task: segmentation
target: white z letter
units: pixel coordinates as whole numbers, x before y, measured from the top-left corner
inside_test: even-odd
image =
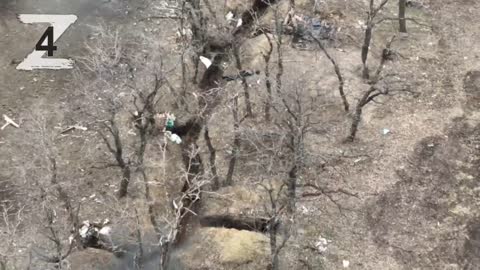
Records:
[[[45,69],[69,69],[73,68],[73,60],[69,59],[53,58],[42,58],[46,51],[37,51],[35,48],[34,51],[27,56],[15,69],[22,70]],[[38,23],[49,23],[54,29],[54,37],[53,42],[57,41],[60,36],[65,32],[67,28],[77,20],[77,16],[73,15],[52,15],[24,14],[20,14],[19,17],[20,21],[27,24]]]

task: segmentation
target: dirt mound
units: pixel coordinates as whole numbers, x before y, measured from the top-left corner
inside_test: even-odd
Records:
[[[66,269],[85,270],[102,270],[109,269],[111,261],[114,259],[114,255],[111,253],[105,251],[92,249],[88,249],[74,253],[68,257],[67,265],[70,267]]]
[[[392,255],[409,269],[445,269],[445,267],[458,267],[472,263],[474,253],[478,254],[478,245],[474,245],[472,241],[478,233],[475,226],[471,234],[470,240],[466,237],[467,233],[464,224],[471,222],[480,215],[478,198],[480,191],[478,179],[480,175],[480,124],[475,127],[468,125],[465,119],[455,119],[454,123],[450,129],[447,136],[428,137],[421,140],[408,160],[406,165],[402,166],[396,171],[400,181],[382,195],[370,207],[367,219],[376,243],[382,247],[388,248]]]
[[[266,269],[270,252],[268,246],[268,238],[262,234],[243,230],[214,228],[204,228],[198,230],[186,249],[178,252],[174,255],[173,264],[177,265],[176,261],[180,261],[183,266],[179,269],[192,270],[209,269],[209,270],[232,269],[247,270]]]

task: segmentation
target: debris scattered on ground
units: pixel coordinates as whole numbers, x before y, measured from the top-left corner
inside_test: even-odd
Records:
[[[92,222],[88,220],[83,221],[81,226],[79,230],[79,234],[81,238],[84,245],[89,246],[98,242],[99,238],[102,236],[107,236],[108,241],[109,240],[112,229],[108,226],[105,226],[110,223],[109,219],[105,219],[104,221]],[[70,238],[70,242],[74,240]]]
[[[344,268],[348,268],[350,264],[351,263],[347,260],[343,260],[342,263]]]
[[[293,43],[300,47],[306,47],[308,42],[312,42],[313,40],[312,36],[317,39],[322,40],[334,40],[336,37],[337,29],[333,23],[313,17],[308,16],[304,15],[295,15],[292,19],[294,26],[295,33],[294,34]]]
[[[384,134],[382,135],[387,135],[391,133],[391,131],[389,129],[385,128],[384,128],[382,132]]]
[[[242,21],[241,17],[237,22],[236,28],[237,26],[237,28],[241,26],[243,21]]]
[[[131,129],[126,133],[130,135],[136,136],[136,133]]]
[[[234,14],[230,11],[225,17],[227,21],[228,22],[232,20],[234,16]]]
[[[324,253],[327,249],[328,244],[332,241],[326,240],[328,239],[321,237],[323,236],[319,236],[319,240],[315,243],[315,247],[317,248],[320,253]]]
[[[75,126],[70,126],[61,131],[60,134],[65,134],[73,130],[78,130],[87,131],[88,129],[88,128],[78,125],[73,125]]]
[[[2,130],[8,126],[11,125],[17,128],[21,127],[10,118],[4,114],[3,113],[3,117],[6,122],[0,129],[1,130]]]
[[[166,131],[165,134],[165,136],[173,142],[177,144],[180,144],[182,141],[180,137],[176,134],[169,132],[171,131]]]
[[[202,63],[204,64],[207,69],[211,66],[212,62],[211,60],[203,56],[200,56],[199,58]]]

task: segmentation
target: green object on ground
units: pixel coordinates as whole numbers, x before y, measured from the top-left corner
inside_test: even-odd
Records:
[[[166,124],[166,128],[168,129],[172,129],[174,126],[174,120],[170,119],[168,119]]]

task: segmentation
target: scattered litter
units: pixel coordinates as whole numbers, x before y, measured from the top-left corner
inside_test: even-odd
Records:
[[[164,120],[163,129],[162,127],[165,137],[166,137],[177,144],[181,144],[182,140],[177,134],[171,132],[174,130],[176,117],[174,116],[176,115],[166,112],[164,113],[155,115],[155,119],[159,121],[160,123]]]
[[[225,17],[227,21],[231,21],[233,19],[234,15],[230,10],[229,14],[228,12]]]
[[[309,211],[307,207],[303,205],[300,207],[300,208],[303,214],[308,214]]]
[[[237,22],[236,28],[237,26],[237,28],[241,26],[243,21],[242,21],[241,17]]]
[[[134,129],[131,129],[126,133],[130,135],[136,136],[136,133],[132,130]]]
[[[104,226],[106,227],[101,228],[99,232],[99,234],[106,235],[110,235],[111,231],[112,231],[111,227],[108,226]]]
[[[319,40],[335,40],[338,29],[333,23],[326,20],[322,20],[318,18],[312,17],[305,15],[296,15],[292,18],[294,26],[296,24],[295,30],[294,37],[292,41],[301,48],[306,47],[308,42],[312,43],[313,39],[312,36]]]
[[[343,260],[342,263],[344,268],[348,268],[350,264],[351,263],[347,260]]]
[[[204,64],[207,69],[211,66],[212,62],[211,60],[203,56],[200,56],[199,58],[202,63]]]
[[[429,143],[427,146],[431,148],[435,146],[435,144],[433,143]]]
[[[327,248],[329,241],[321,236],[319,236],[319,239],[315,245],[315,246],[318,250],[320,253],[324,253],[327,249]]]
[[[386,128],[384,128],[383,131],[383,135],[387,135],[392,132],[388,129]]]
[[[84,131],[86,131],[89,129],[87,128],[82,126],[76,125],[72,126],[70,126],[60,132],[60,134],[64,134],[76,129]]]
[[[79,229],[79,233],[82,238],[86,238],[90,227],[91,226],[89,221],[87,220],[85,221],[83,221],[83,226]]]
[[[4,114],[3,113],[3,117],[6,122],[0,129],[1,130],[2,130],[6,127],[10,125],[14,126],[14,127],[18,128],[20,127],[19,124],[16,123],[10,118]]]
[[[88,197],[91,199],[92,199],[96,197],[96,194],[93,194]]]
[[[169,132],[171,131],[166,131],[165,133],[166,137],[177,144],[180,144],[182,141],[180,137],[176,134]]]

